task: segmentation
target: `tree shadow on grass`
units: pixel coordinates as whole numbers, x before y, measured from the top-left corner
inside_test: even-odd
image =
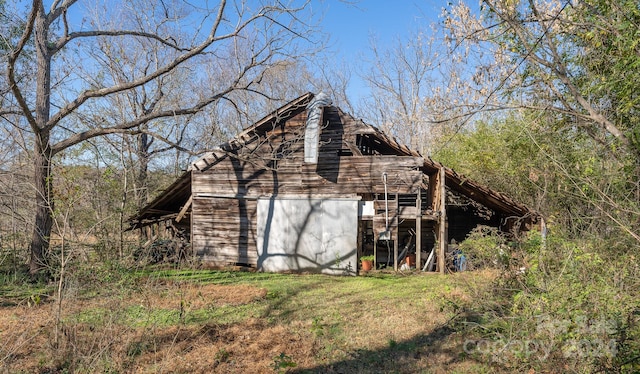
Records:
[[[325,364],[311,368],[303,368],[286,371],[288,373],[414,373],[418,372],[435,373],[443,373],[452,371],[465,372],[475,366],[478,369],[489,369],[488,365],[478,361],[464,352],[461,340],[456,334],[456,329],[450,324],[443,324],[427,334],[422,334],[408,340],[399,342],[389,340],[385,348],[375,350],[361,349],[350,354],[348,358],[341,361]],[[499,366],[492,369],[500,370]]]
[[[260,317],[271,321],[271,323],[290,323],[294,314],[298,311],[298,307],[291,304],[291,300],[300,294],[306,292],[315,288],[322,287],[322,282],[320,279],[313,282],[308,282],[289,287],[283,290],[268,291],[266,298],[268,303],[266,308],[261,313]]]

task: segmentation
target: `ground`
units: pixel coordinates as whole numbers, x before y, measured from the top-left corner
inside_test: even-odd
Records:
[[[2,372],[49,373],[66,372],[189,373],[267,373],[282,372],[363,373],[386,372],[409,373],[492,372],[496,369],[465,354],[463,347],[465,337],[456,326],[457,305],[472,298],[468,285],[488,283],[490,276],[485,273],[470,273],[445,276],[430,274],[378,274],[356,277],[268,274],[244,272],[173,270],[144,270],[101,281],[98,287],[87,286],[79,280],[69,279],[63,291],[62,305],[56,302],[54,285],[40,293],[5,292],[0,301],[0,360]]]

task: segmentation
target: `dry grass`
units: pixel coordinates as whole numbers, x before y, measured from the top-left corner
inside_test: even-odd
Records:
[[[3,304],[0,308],[0,372],[50,373],[59,372],[196,373],[348,372],[483,372],[489,368],[464,356],[461,347],[463,340],[448,323],[453,314],[443,301],[449,298],[469,298],[461,286],[466,282],[485,281],[487,274],[469,274],[444,278],[431,275],[346,278],[342,277],[282,275],[267,276],[259,274],[229,275],[209,271],[213,278],[203,280],[180,275],[158,278],[144,278],[132,289],[100,296],[70,298],[63,303],[62,339],[56,347],[53,343],[54,303],[46,302],[36,306]]]

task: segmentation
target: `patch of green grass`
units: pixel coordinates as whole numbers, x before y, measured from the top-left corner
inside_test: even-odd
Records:
[[[5,272],[3,268],[0,272],[0,306],[5,305],[14,305],[18,304],[35,306],[46,301],[55,289],[54,285],[46,283],[42,281],[33,282],[29,277],[27,273],[19,272]]]
[[[217,284],[224,285],[228,284],[249,283],[268,280],[280,280],[292,276],[284,274],[261,273],[246,271],[228,271],[206,270],[176,269],[162,269],[160,270],[146,269],[135,272],[136,276],[143,278],[143,277],[197,283]]]
[[[214,359],[218,362],[224,362],[228,361],[231,356],[231,353],[226,350],[227,349],[222,348],[221,349],[217,351],[214,357]]]
[[[34,306],[36,306],[48,299],[54,290],[54,286],[42,285],[35,285],[24,287],[17,287],[12,285],[10,286],[4,286],[0,287],[0,303],[3,302],[9,304],[24,304]]]
[[[272,367],[275,372],[281,373],[285,373],[287,368],[292,368],[297,366],[297,364],[293,361],[291,357],[282,352],[279,356],[274,357],[273,364],[272,362]]]
[[[95,326],[102,326],[108,323],[115,323],[131,327],[158,326],[170,326],[179,323],[179,311],[168,309],[150,309],[140,305],[133,305],[120,310],[116,310],[104,308],[98,308],[86,309],[66,319],[70,322],[84,323]]]
[[[175,309],[153,308],[147,308],[143,306],[139,306],[131,306],[125,309],[125,313],[123,313],[123,319],[121,322],[126,325],[133,327],[143,327],[152,326],[163,327],[175,325],[180,323],[180,310]]]
[[[189,310],[158,308],[148,308],[142,305],[133,305],[120,310],[115,310],[103,308],[86,309],[66,319],[70,321],[97,326],[101,326],[107,323],[115,323],[130,327],[167,327],[182,324],[205,324],[209,322],[214,322],[218,324],[230,324],[240,322],[252,317],[257,319],[264,312],[258,303],[237,305],[225,305],[218,307],[211,307]]]
[[[185,318],[185,323],[190,324],[205,324],[209,322],[213,322],[224,325],[240,322],[250,318],[257,318],[261,316],[262,309],[258,303],[251,303],[234,306],[228,305],[217,307],[204,308],[188,311]]]
[[[121,311],[98,307],[95,308],[85,309],[79,312],[64,318],[64,322],[69,323],[78,323],[96,326],[102,326],[110,322],[122,320]]]

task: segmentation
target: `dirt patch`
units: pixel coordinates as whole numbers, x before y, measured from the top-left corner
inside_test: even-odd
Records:
[[[208,285],[168,283],[150,285],[126,298],[115,297],[83,300],[77,299],[63,300],[63,318],[94,310],[111,312],[101,314],[99,326],[80,322],[73,318],[62,324],[58,339],[58,346],[54,345],[55,306],[52,302],[36,306],[16,305],[6,305],[0,308],[0,373],[20,371],[29,372],[51,371],[52,367],[40,367],[46,362],[55,366],[74,366],[76,361],[84,363],[108,360],[129,371],[128,366],[133,365],[139,371],[148,366],[165,365],[163,357],[169,358],[174,351],[183,355],[195,351],[185,363],[194,362],[193,366],[204,373],[208,364],[217,362],[224,366],[241,361],[237,358],[227,361],[232,351],[239,351],[238,347],[222,349],[222,344],[229,342],[227,336],[242,341],[241,326],[226,327],[218,333],[216,339],[211,339],[211,331],[177,327],[153,330],[129,327],[120,325],[118,317],[128,306],[141,304],[153,309],[178,309],[182,306],[192,311],[210,306],[241,305],[264,299],[267,293],[266,289],[242,285]],[[259,330],[254,321],[248,327],[252,337],[258,337],[263,330],[266,336],[278,336],[273,327]],[[153,361],[138,363],[138,359],[145,359],[149,347],[155,347]],[[166,365],[179,365],[180,356],[166,361]]]
[[[267,294],[267,289],[244,285],[215,285],[209,284],[205,285],[169,282],[152,286],[152,292],[147,291],[137,295],[132,299],[132,303],[137,304],[141,304],[153,308],[157,308],[170,309],[179,307],[181,303],[191,309],[200,309],[208,306],[241,305],[264,299]]]
[[[314,341],[310,336],[296,332],[287,326],[269,326],[258,320],[254,319],[230,326],[205,325],[204,327],[187,329],[174,327],[160,331],[153,337],[145,338],[139,343],[144,347],[149,347],[149,351],[141,353],[129,370],[139,373],[161,372],[180,372],[199,373],[222,372],[273,373],[275,364],[279,361],[294,363],[298,367],[311,366],[313,362]]]
[[[207,285],[158,282],[149,285],[125,298],[113,298],[91,299],[86,300],[78,299],[71,301],[65,300],[64,310],[66,315],[76,314],[91,309],[100,308],[114,311],[136,305],[141,305],[149,309],[177,309],[184,308],[188,310],[194,310],[209,307],[218,307],[227,305],[234,306],[246,304],[265,299],[267,293],[267,289],[243,285]]]
[[[52,347],[50,334],[38,329],[25,330],[23,340],[15,340],[1,349],[0,373],[23,372],[35,373],[71,371],[104,371],[106,363],[118,372],[139,373],[169,372],[174,373],[274,373],[274,366],[279,362],[293,363],[298,367],[312,367],[314,363],[314,341],[312,337],[287,326],[270,326],[259,320],[250,320],[229,326],[206,325],[202,326],[178,326],[148,329],[143,328],[131,329],[123,326],[111,325],[95,328],[82,324],[68,325],[61,337],[62,341],[57,350]],[[51,331],[52,325],[45,327]],[[3,334],[3,342],[8,342]]]
[[[50,345],[50,340],[53,330],[53,316],[51,304],[36,307],[16,306],[0,308],[0,372],[5,373],[14,372],[18,369],[28,372],[37,372],[37,353]],[[11,363],[19,363],[13,369]]]

